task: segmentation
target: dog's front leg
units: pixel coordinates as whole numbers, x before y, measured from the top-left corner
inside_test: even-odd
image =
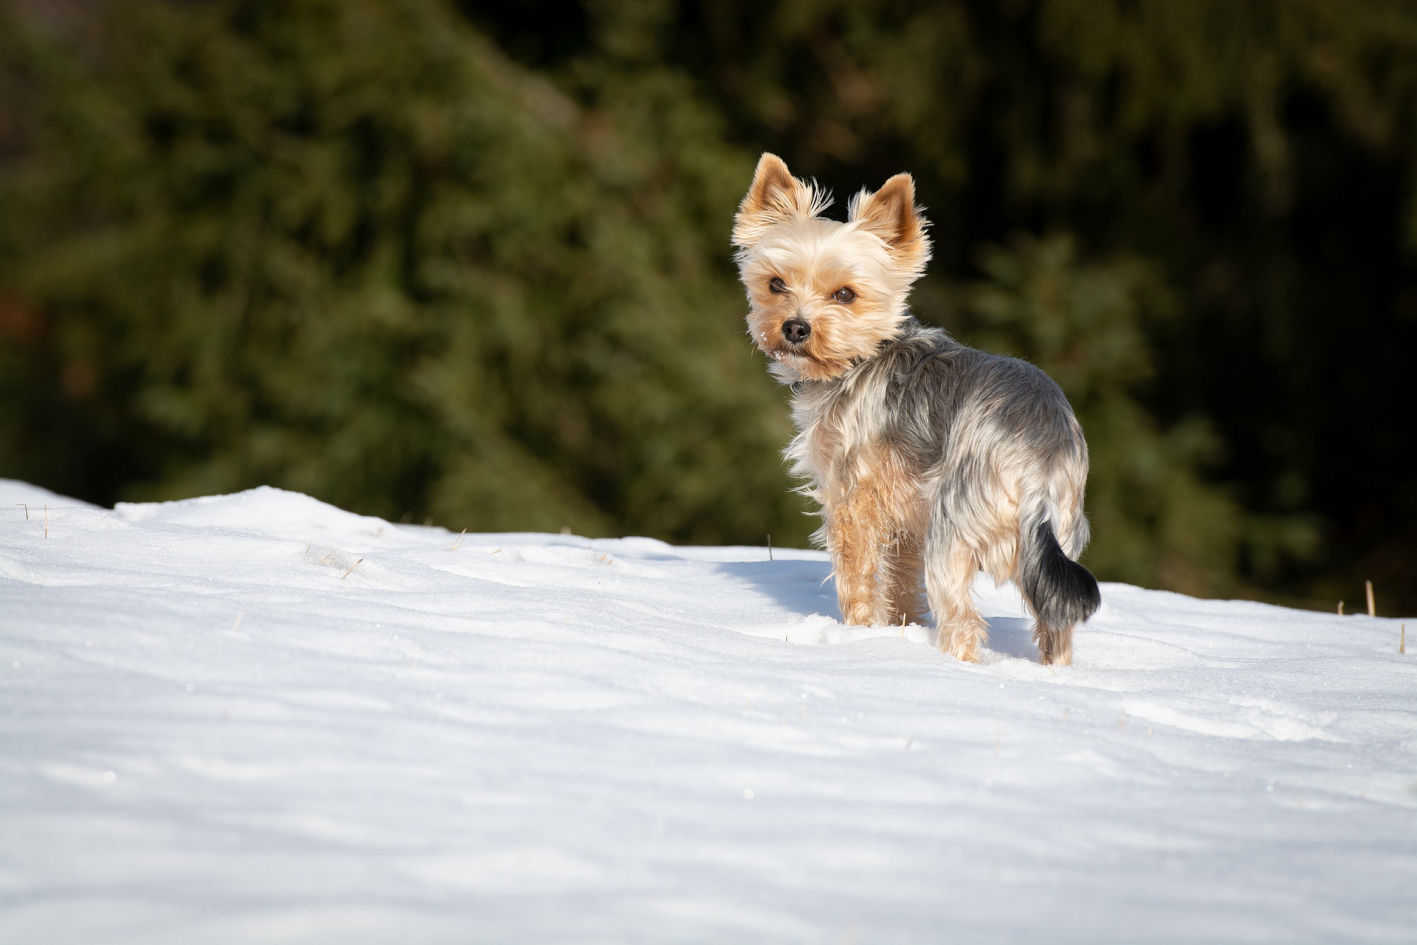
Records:
[[[824,508],[827,542],[833,565],[833,569],[842,622],[851,625],[877,625],[889,619],[887,613],[886,588],[881,580],[889,532],[879,491],[868,483],[861,483]]]
[[[892,624],[923,623],[928,611],[923,601],[921,539],[902,529],[886,548],[880,574],[886,606],[886,622]]]

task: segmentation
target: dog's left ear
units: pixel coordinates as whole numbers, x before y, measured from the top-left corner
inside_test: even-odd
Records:
[[[919,277],[930,257],[930,241],[925,231],[928,223],[915,203],[914,182],[908,172],[892,176],[875,194],[863,190],[850,201],[848,208],[848,221],[858,224],[860,228],[881,238],[887,245],[896,263]]]

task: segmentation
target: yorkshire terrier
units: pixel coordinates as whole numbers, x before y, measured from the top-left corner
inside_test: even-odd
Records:
[[[1094,614],[1101,601],[1096,579],[1076,559],[1090,536],[1083,507],[1089,455],[1081,429],[1062,391],[1046,374],[1025,362],[964,347],[940,329],[922,326],[907,310],[907,295],[930,258],[930,245],[910,174],[896,174],[874,193],[864,190],[850,200],[845,224],[823,218],[831,197],[814,184],[794,178],[782,159],[765,152],[734,220],[733,239],[750,306],[748,332],[780,381],[791,386],[796,435],[785,452],[806,493],[820,504],[823,527],[813,537],[830,551],[842,620],[855,626],[922,621],[921,585],[939,629],[939,647],[960,660],[977,661],[988,632],[971,595],[976,571],[1017,585],[1035,620],[1033,635],[1043,664],[1071,664],[1073,628]]]

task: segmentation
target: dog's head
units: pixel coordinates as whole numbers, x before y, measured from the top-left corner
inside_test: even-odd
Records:
[[[908,315],[906,304],[910,288],[923,272],[930,255],[927,222],[914,203],[914,182],[909,174],[896,174],[874,193],[864,190],[850,200],[845,224],[821,216],[832,200],[818,186],[794,178],[781,158],[766,152],[758,163],[751,186],[735,217],[732,240],[739,249],[737,259],[751,308],[747,317],[749,334],[760,349],[774,361],[772,371],[785,382],[828,379],[842,374],[853,364],[872,356],[881,342],[897,334]]]

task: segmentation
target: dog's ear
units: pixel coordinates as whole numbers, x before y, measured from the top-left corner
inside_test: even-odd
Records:
[[[930,242],[926,230],[929,224],[916,205],[913,178],[906,172],[891,177],[875,194],[864,190],[851,199],[848,209],[848,221],[858,224],[860,228],[881,238],[887,245],[897,264],[919,276],[930,258]]]
[[[733,241],[735,245],[746,248],[756,243],[767,228],[792,218],[817,216],[829,205],[830,199],[813,184],[804,182],[793,177],[784,161],[774,154],[765,152],[758,162],[750,188],[734,218]]]

